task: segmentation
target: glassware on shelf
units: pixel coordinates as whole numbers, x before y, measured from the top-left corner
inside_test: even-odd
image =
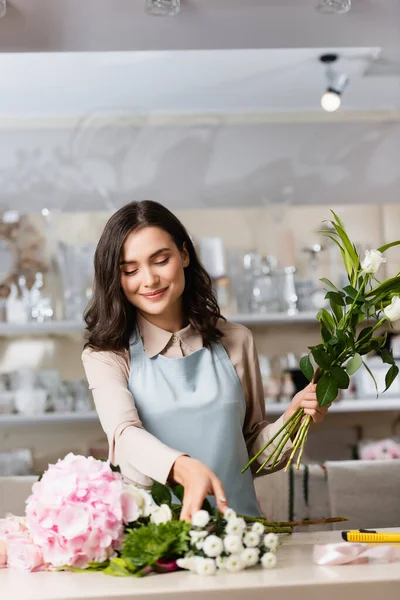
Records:
[[[297,302],[298,298],[296,293],[294,275],[297,269],[293,266],[283,268],[282,280],[281,297],[283,311],[289,315],[294,315],[298,313]]]
[[[80,246],[72,246],[60,241],[58,248],[58,257],[60,273],[63,285],[64,299],[64,317],[66,320],[81,321],[88,301],[88,291],[92,278],[95,247],[89,244]]]
[[[177,15],[180,11],[180,0],[145,0],[145,12],[151,15],[158,16],[173,16]]]
[[[251,307],[253,312],[260,313],[273,313],[279,311],[280,299],[279,288],[278,284],[276,265],[272,257],[260,257],[258,263],[255,267],[254,272]]]

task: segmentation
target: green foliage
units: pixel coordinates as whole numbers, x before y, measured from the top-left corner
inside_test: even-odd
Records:
[[[313,378],[314,370],[312,364],[308,355],[307,356],[303,356],[300,361],[300,368],[306,378],[311,382],[312,378]]]
[[[170,491],[168,487],[154,480],[151,490],[151,494],[153,499],[156,504],[160,506],[163,504],[171,505],[171,495]]]

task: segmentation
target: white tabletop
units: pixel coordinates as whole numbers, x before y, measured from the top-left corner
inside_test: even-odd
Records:
[[[356,598],[362,600],[376,600],[378,595],[386,600],[397,600],[400,596],[400,562],[388,564],[350,565],[327,567],[316,566],[312,562],[313,544],[342,542],[340,531],[293,534],[285,538],[283,546],[278,551],[278,567],[270,571],[257,568],[249,569],[233,575],[222,571],[215,576],[203,577],[187,572],[177,572],[172,574],[149,576],[141,579],[133,577],[123,578],[112,577],[99,573],[46,572],[28,573],[7,569],[0,570],[0,600],[118,600],[122,599],[171,600],[191,598],[189,600],[249,600],[245,595],[251,593],[251,600],[322,600],[352,600]]]

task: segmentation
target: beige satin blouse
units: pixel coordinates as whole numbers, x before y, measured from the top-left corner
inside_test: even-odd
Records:
[[[135,400],[128,388],[130,365],[130,358],[128,350],[121,354],[110,351],[96,351],[87,348],[83,351],[82,358],[86,375],[100,421],[109,443],[109,459],[112,464],[119,465],[122,473],[126,479],[144,487],[150,487],[153,480],[165,483],[175,461],[182,453],[161,443],[158,439],[144,429],[135,406]],[[270,425],[266,419],[263,387],[257,354],[252,334],[247,328],[241,325],[221,320],[217,325],[224,334],[221,341],[236,371],[242,386],[247,407],[243,432],[249,454],[252,457],[283,426],[283,416]],[[159,353],[169,358],[180,358],[200,349],[203,345],[201,336],[189,325],[180,331],[173,333],[159,328],[139,315],[138,324],[146,353],[150,358]],[[287,442],[281,459],[273,469],[266,469],[265,473],[271,472],[281,469],[286,465],[292,446],[291,442]],[[260,465],[272,450],[272,445],[265,454],[261,454],[258,460]]]

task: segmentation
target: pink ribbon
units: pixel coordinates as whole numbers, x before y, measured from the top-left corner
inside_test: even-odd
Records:
[[[394,562],[400,559],[400,552],[395,547],[385,544],[381,544],[372,546],[365,543],[355,543],[344,542],[344,543],[314,545],[313,561],[316,565],[333,565],[356,564],[363,564],[371,562],[385,563]]]

